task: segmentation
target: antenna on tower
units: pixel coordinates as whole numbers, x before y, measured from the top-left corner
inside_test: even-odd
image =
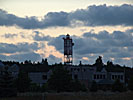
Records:
[[[64,64],[68,65],[72,65],[73,61],[73,48],[74,44],[72,40],[72,37],[71,39],[69,34],[67,34],[66,37],[63,38],[64,42]]]

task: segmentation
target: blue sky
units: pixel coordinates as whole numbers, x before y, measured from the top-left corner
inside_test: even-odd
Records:
[[[132,42],[133,32],[133,1],[131,0],[77,0],[24,0],[20,1],[16,0],[0,0],[0,60],[8,60],[23,61],[29,59],[33,61],[39,61],[43,58],[47,58],[50,64],[57,62],[63,62],[63,42],[62,37],[68,33],[71,35],[75,43],[74,50],[74,64],[78,64],[80,60],[84,63],[93,64],[95,60],[99,55],[103,56],[103,60],[105,64],[109,60],[122,65],[132,66],[133,50]]]

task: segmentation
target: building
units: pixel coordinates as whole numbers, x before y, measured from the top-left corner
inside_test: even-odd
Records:
[[[32,83],[36,83],[36,84],[41,86],[47,82],[50,77],[50,76],[52,73],[52,71],[50,69],[49,71],[45,71],[35,72],[29,72],[28,75],[32,82]]]
[[[25,64],[21,65],[20,70],[21,71],[22,71],[28,74],[29,77],[31,81],[31,83],[36,83],[36,84],[41,86],[47,82],[50,77],[51,73],[52,75],[52,70],[50,70],[50,66],[48,64],[47,59],[43,60],[45,59],[42,59],[42,62],[38,64],[34,64],[28,63],[30,64]]]
[[[113,84],[115,80],[119,79],[121,83],[124,83],[125,81],[125,74],[123,70],[119,71],[109,70],[106,65],[106,67],[104,66],[100,69],[102,70],[98,70],[98,66],[92,65],[84,65],[80,64],[77,66],[67,66],[67,68],[69,71],[72,77],[72,79],[78,79],[81,83],[85,84],[86,87],[90,87],[93,81],[95,81],[98,85],[102,86],[100,85],[105,86],[111,85]]]
[[[3,72],[5,67],[9,67],[8,68],[9,73],[14,77],[12,78],[17,78],[19,73],[19,66],[16,64],[10,65],[12,66],[6,65],[4,65],[1,61],[0,64],[0,74],[4,73]]]

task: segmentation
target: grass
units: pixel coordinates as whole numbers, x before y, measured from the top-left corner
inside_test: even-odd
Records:
[[[107,92],[103,92],[89,93],[91,92],[86,93],[82,93],[78,92],[80,93],[45,93],[45,100],[133,100],[133,92],[125,92],[121,93],[115,92],[117,93]],[[36,95],[31,93],[30,95],[19,95],[18,97],[8,98],[1,98],[0,100],[43,100],[42,95],[42,94],[40,95]]]
[[[133,100],[133,93],[132,92],[120,93],[107,93],[103,92],[105,93],[76,93],[68,94],[66,93],[62,94],[64,93],[60,94],[49,94],[46,96],[46,100]]]
[[[40,96],[18,96],[20,97],[16,97],[4,98],[0,98],[0,100],[42,100],[42,97]]]
[[[0,98],[0,100],[42,100],[42,98],[43,98],[41,93],[18,93],[18,96],[16,97],[10,97],[4,98]]]

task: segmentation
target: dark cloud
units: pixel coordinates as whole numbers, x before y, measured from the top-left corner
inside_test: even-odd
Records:
[[[28,53],[17,54],[8,56],[4,55],[0,55],[0,59],[5,60],[17,61],[21,62],[26,60],[37,61],[41,60],[41,56],[39,54],[32,52],[26,52]]]
[[[58,51],[63,52],[63,44],[64,46],[63,41],[63,37],[65,37],[65,35],[61,35],[55,38],[51,39],[52,40],[48,42],[48,45],[52,45],[55,46]]]
[[[9,38],[13,38],[19,36],[16,34],[7,33],[3,35],[2,36],[2,37]]]
[[[53,55],[49,55],[48,59],[47,57],[49,63],[51,64],[58,63],[62,62],[62,59],[60,58],[58,58]]]
[[[31,43],[24,42],[24,43],[11,44],[5,43],[0,43],[0,58],[1,60],[5,60],[20,61],[30,60],[33,61],[39,61],[41,58],[40,54],[34,52],[37,51],[39,48],[40,50],[39,44],[35,42]],[[7,53],[11,55],[6,55],[4,54],[8,54]],[[44,45],[43,47],[45,47]]]
[[[39,47],[37,43],[35,42],[30,44],[25,42],[25,43],[12,44],[4,43],[0,43],[0,53],[12,53],[25,52],[31,52],[39,49]]]
[[[60,11],[62,12],[49,12],[48,14],[44,16],[44,20],[42,20],[43,24],[42,28],[43,27],[47,27],[54,26],[69,26],[70,24],[70,20],[68,19],[69,13],[64,12]]]
[[[68,12],[62,12],[64,11],[58,12],[51,12],[47,13],[41,21],[38,20],[35,16],[31,17],[27,17],[23,18],[16,16],[12,14],[10,14],[5,11],[1,9],[0,10],[0,25],[3,26],[11,26],[16,25],[22,28],[27,29],[31,29],[44,28],[62,26],[62,27],[67,26],[67,27],[72,26],[77,26],[77,23],[82,23],[82,25],[87,26],[94,26],[115,25],[119,25],[132,26],[133,24],[133,5],[123,4],[125,5],[117,6],[106,6],[105,4],[103,5],[96,6],[96,5],[89,6],[85,9],[79,9],[75,11],[67,13]]]
[[[97,5],[90,6],[86,9],[80,9],[72,13],[71,12],[71,16],[72,18],[70,19],[77,20],[81,21],[85,23],[85,25],[90,26],[95,26],[110,25],[132,25],[133,23],[133,14],[130,13],[133,12],[133,6],[131,5],[123,4],[125,5],[117,6],[106,6],[105,4],[103,5],[95,6]]]
[[[10,14],[5,11],[1,9],[0,10],[0,25],[3,26],[3,25],[7,26],[11,26],[16,25],[22,28],[29,29],[39,28],[41,24],[42,23],[38,21],[36,17],[32,16],[34,17],[29,17],[21,18],[12,14]]]
[[[30,60],[33,61],[37,61],[41,60],[41,58],[39,54],[32,52],[28,53],[26,53],[13,55],[9,56],[8,60],[9,59],[11,59],[17,61],[15,60],[20,61]]]
[[[33,39],[36,41],[48,41],[52,39],[50,36],[46,36],[41,33],[38,31],[34,31],[35,35],[34,37],[33,35]]]

